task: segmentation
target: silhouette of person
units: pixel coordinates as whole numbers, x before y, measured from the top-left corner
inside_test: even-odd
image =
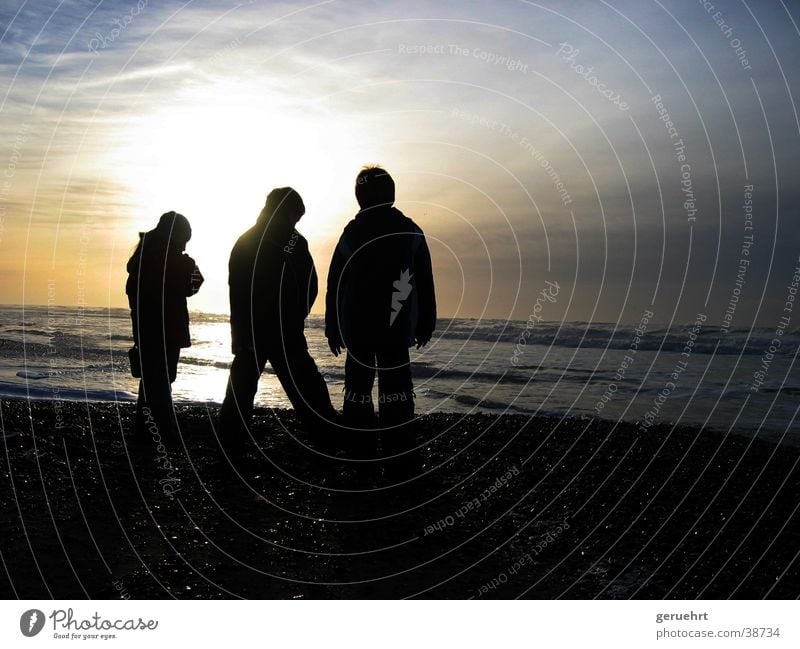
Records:
[[[436,323],[436,303],[430,254],[423,231],[409,218],[393,206],[396,187],[391,176],[381,167],[365,167],[356,177],[355,194],[361,209],[345,228],[332,257],[327,283],[325,333],[332,353],[337,357],[343,348],[347,349],[343,419],[346,425],[357,428],[374,427],[375,419],[372,391],[377,369],[379,394],[379,423],[382,428],[405,424],[414,417],[414,398],[408,347],[416,343],[418,350],[431,339]],[[401,440],[392,435],[386,441],[385,447]]]
[[[203,282],[203,278],[194,260],[183,252],[191,236],[191,227],[185,216],[171,211],[162,215],[155,229],[139,234],[139,241],[127,265],[128,276],[126,288],[131,314],[133,336],[141,372],[136,413],[136,431],[140,434],[157,432],[162,436],[173,432],[175,424],[171,388],[176,376],[180,348],[191,346],[187,297],[196,294]]]
[[[313,433],[318,433],[336,417],[325,382],[309,353],[304,331],[304,322],[317,296],[317,277],[306,239],[294,228],[305,212],[305,206],[299,194],[293,188],[285,187],[271,190],[255,225],[239,238],[230,254],[229,279],[233,363],[220,417],[220,425],[228,443],[235,448],[247,439],[247,430],[252,418],[253,404],[260,375],[269,361],[296,412]]]

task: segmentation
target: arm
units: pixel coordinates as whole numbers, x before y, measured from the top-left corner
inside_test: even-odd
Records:
[[[190,292],[187,296],[195,295],[198,292],[204,281],[204,278],[201,273],[198,266],[196,264],[193,259],[189,258],[193,266],[193,268],[190,279]]]
[[[415,275],[418,297],[419,314],[415,336],[418,348],[425,345],[431,338],[436,326],[436,300],[430,253],[423,234],[422,241],[415,258]]]
[[[167,264],[164,270],[164,276],[165,292],[172,295],[178,295],[188,297],[196,294],[204,280],[198,269],[194,260],[184,253],[177,253],[170,251],[167,257]]]
[[[303,273],[300,283],[302,315],[304,320],[308,316],[318,295],[318,279],[313,259],[308,248],[307,240],[298,233],[299,241],[298,239],[297,250],[302,256],[301,268]]]
[[[312,259],[311,261],[310,272],[308,286],[308,296],[307,307],[305,315],[308,316],[318,295],[318,278]]]
[[[228,271],[229,296],[230,314],[231,340],[232,353],[236,354],[248,347],[247,334],[244,328],[247,323],[247,308],[245,303],[247,296],[245,289],[242,285],[239,269],[239,258],[238,249],[235,245],[229,258]]]
[[[126,283],[126,292],[130,309],[130,313],[132,325],[132,330],[134,345],[138,346],[139,342],[138,335],[138,319],[137,306],[138,294],[138,258],[135,254],[127,264],[128,276]]]
[[[334,356],[338,356],[343,346],[342,336],[339,325],[338,292],[345,263],[345,257],[341,250],[341,243],[344,233],[334,251],[329,269],[327,281],[325,323],[325,334],[328,340],[329,346]]]

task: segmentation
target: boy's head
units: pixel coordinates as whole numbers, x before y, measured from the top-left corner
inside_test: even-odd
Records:
[[[358,174],[355,185],[355,194],[360,207],[364,209],[380,206],[392,206],[395,200],[395,184],[388,172],[379,166],[366,166]]]
[[[293,225],[297,223],[305,212],[305,207],[301,197],[297,191],[290,187],[274,188],[268,195],[266,201],[264,209],[262,211],[262,217],[269,219],[275,218],[289,223]]]

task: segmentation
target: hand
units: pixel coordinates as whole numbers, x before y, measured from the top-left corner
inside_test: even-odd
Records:
[[[328,342],[330,350],[335,357],[339,356],[342,350],[342,341],[331,338],[329,337]]]
[[[190,291],[189,296],[194,295],[198,292],[200,288],[204,281],[204,278],[201,273],[198,267],[195,264],[190,279]]]
[[[430,335],[426,336],[417,336],[415,339],[416,345],[416,349],[418,350],[423,347],[425,347],[430,340],[431,336]]]
[[[191,283],[194,289],[198,291],[203,282],[204,282],[204,278],[201,273],[198,267],[196,265],[191,275]]]

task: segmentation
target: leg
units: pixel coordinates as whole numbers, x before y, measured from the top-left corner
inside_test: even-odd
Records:
[[[306,424],[315,427],[335,422],[336,412],[332,405],[326,384],[313,359],[308,352],[305,336],[301,333],[289,340],[285,335],[279,344],[273,345],[269,360],[280,382],[298,415]]]
[[[174,429],[174,415],[171,391],[171,384],[174,379],[177,366],[178,349],[165,348],[162,341],[152,341],[140,347],[142,376],[140,381],[137,405],[137,432],[163,436],[171,434]]]
[[[372,393],[375,377],[375,352],[370,349],[355,349],[351,347],[347,351],[347,355],[345,367],[345,395],[343,407],[344,420],[347,425],[359,428],[375,428],[375,412],[372,399]]]
[[[144,414],[144,410],[146,406],[144,386],[143,382],[140,378],[139,384],[135,419],[135,431],[137,435],[143,436],[147,434],[146,418]]]
[[[170,384],[174,383],[177,375],[177,370],[180,354],[180,348],[176,347],[166,349],[166,359]]]
[[[226,393],[220,413],[219,425],[222,433],[226,439],[235,443],[243,443],[247,438],[252,416],[254,399],[257,391],[258,382],[266,362],[266,357],[258,355],[254,350],[236,354],[232,363]]]
[[[178,424],[172,396],[172,384],[175,380],[177,375],[177,369],[180,353],[180,347],[169,347],[165,349],[165,359],[166,371],[169,382],[168,397],[167,396],[168,403],[164,411],[165,415],[169,421],[169,431],[178,431]]]
[[[379,389],[379,406],[381,427],[403,424],[413,419],[414,413],[413,388],[408,348],[403,347],[380,348],[377,353]]]
[[[421,458],[417,452],[410,452],[414,442],[412,424],[414,413],[413,387],[408,348],[403,346],[378,349],[379,409],[382,453],[386,456],[397,456],[387,462],[386,475],[390,482],[402,482],[414,477],[422,471]]]
[[[378,350],[379,412],[380,427],[385,430],[382,435],[384,451],[390,454],[398,453],[408,440],[406,426],[414,418],[414,409],[413,388],[408,348],[402,347],[390,347]]]

